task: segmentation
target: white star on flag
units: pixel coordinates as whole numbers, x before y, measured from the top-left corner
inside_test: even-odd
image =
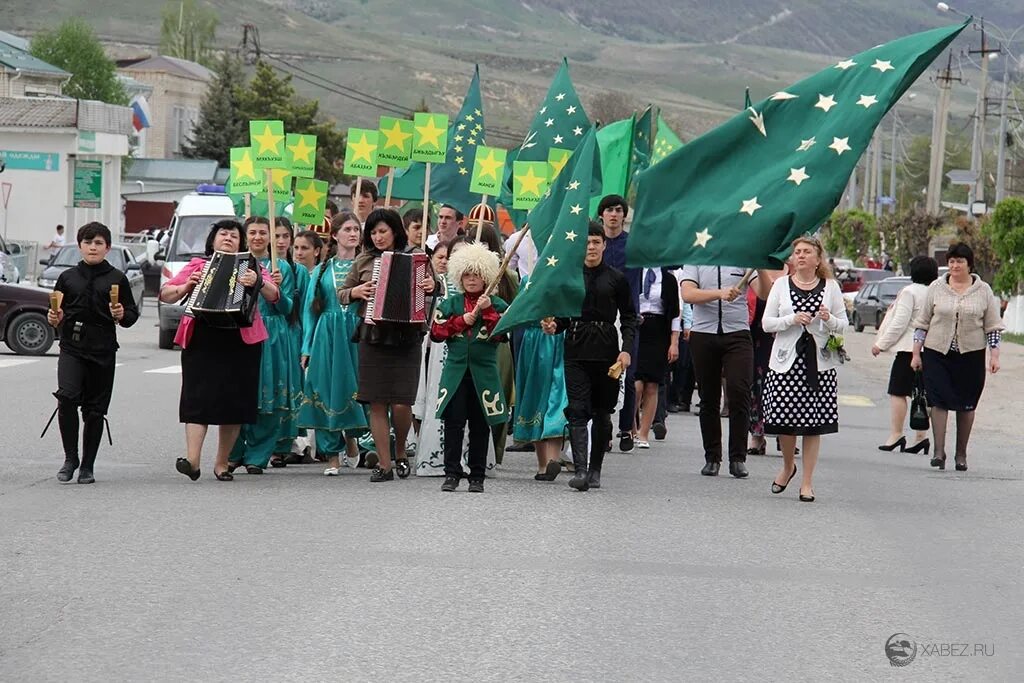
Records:
[[[577,235],[574,231],[570,231],[565,233],[565,239],[569,241],[574,241],[577,236]]]
[[[826,96],[819,93],[819,100],[815,107],[821,109],[827,113],[833,107],[838,103],[835,100],[833,95]]]
[[[545,122],[545,126],[549,127],[553,126],[555,122],[553,118],[548,118]]]
[[[695,247],[700,247],[704,248],[712,237],[708,231],[706,227],[703,230],[695,233],[695,241],[693,245]]]
[[[752,114],[749,119],[764,137],[767,137],[763,114],[756,111],[753,107],[749,107],[748,109]]]
[[[741,209],[740,210],[741,213],[746,213],[751,216],[759,209],[763,207],[757,202],[757,198],[756,196],[748,200],[743,200]]]
[[[893,70],[894,68],[890,61],[885,61],[876,59],[874,64],[870,67],[876,69],[883,73],[889,70]]]
[[[568,107],[566,111],[568,115],[573,115],[576,111],[576,107],[572,105]]]
[[[828,147],[834,150],[839,155],[846,151],[850,151],[852,149],[848,143],[849,137],[842,138],[834,137],[832,144]]]
[[[560,93],[556,96],[556,100],[559,101],[560,101],[564,100],[565,96],[565,93]]]
[[[806,167],[802,167],[800,168],[791,168],[789,176],[786,180],[794,182],[798,187],[805,180],[809,179],[810,177],[805,171]]]
[[[579,136],[583,134],[583,130],[581,127],[577,126],[577,127],[573,129],[573,131],[574,135]]]
[[[467,126],[463,123],[460,123],[457,128],[458,131],[463,131],[466,127]]]
[[[866,109],[870,107],[878,102],[877,97],[873,95],[861,95],[859,99],[856,104],[862,106]]]
[[[783,91],[778,91],[772,95],[769,99],[772,101],[781,101],[798,98],[799,96]]]
[[[546,113],[546,105],[539,110],[539,113],[542,115]]]
[[[553,137],[553,143],[556,144],[560,144],[563,142],[563,138],[561,135],[557,135]]]
[[[580,214],[582,210],[582,206],[578,204],[571,206],[571,214],[574,215],[578,215]]]
[[[547,264],[549,267],[553,267],[557,265],[558,260],[556,257],[552,256],[547,258]]]
[[[580,182],[576,180],[574,180],[567,186],[567,190],[576,190],[580,187]]]
[[[852,59],[847,59],[836,64],[835,68],[846,71],[844,70],[851,68],[857,64]]]
[[[532,281],[527,281],[526,286],[525,284],[524,290],[528,290],[530,286],[532,283]]]
[[[802,138],[800,146],[795,151],[805,151],[809,150],[812,146],[816,144],[816,139],[814,137],[804,140]]]

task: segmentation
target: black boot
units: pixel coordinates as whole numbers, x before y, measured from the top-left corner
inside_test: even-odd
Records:
[[[70,482],[74,475],[75,470],[79,467],[79,459],[77,454],[71,455],[65,453],[65,461],[57,476],[57,480],[61,483],[66,483]]]
[[[588,479],[588,483],[591,488],[600,489],[601,485],[601,470],[606,452],[605,447],[612,432],[611,419],[609,415],[596,417],[592,429],[591,448]]]
[[[89,484],[94,483],[93,469],[102,435],[104,422],[102,413],[83,413],[82,461],[78,479],[78,484]]]
[[[463,445],[466,428],[453,420],[445,420],[443,424],[444,446],[444,472],[446,477],[454,477],[457,481],[466,476],[462,465]]]
[[[569,428],[569,434],[574,466],[574,476],[569,483],[570,487],[582,492],[589,490],[588,471],[588,455],[587,450],[588,434],[586,425],[571,426]]]
[[[80,465],[78,444],[79,432],[79,420],[76,406],[60,401],[58,409],[58,424],[61,436],[65,457],[65,461],[57,476],[57,480],[62,483],[66,483],[72,480],[75,471]]]

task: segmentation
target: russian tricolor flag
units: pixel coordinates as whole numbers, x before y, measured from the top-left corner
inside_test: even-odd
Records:
[[[137,132],[139,132],[151,126],[151,115],[148,103],[144,97],[137,96],[131,100],[130,106],[133,111],[133,126]]]

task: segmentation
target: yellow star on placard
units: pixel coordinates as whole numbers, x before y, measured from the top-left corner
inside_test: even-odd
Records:
[[[318,191],[313,183],[309,183],[307,187],[300,189],[297,188],[296,192],[300,197],[299,207],[308,206],[316,208],[319,204],[320,199],[324,196],[323,193]]]
[[[440,136],[445,133],[445,129],[436,127],[433,116],[427,119],[427,124],[423,126],[419,126],[415,128],[416,132],[420,135],[420,145],[425,146],[429,145],[436,149],[440,149]]]
[[[381,129],[381,133],[386,137],[386,143],[382,149],[388,149],[393,147],[399,150],[403,150],[406,141],[413,134],[404,132],[401,128],[400,121],[396,119],[391,129]]]
[[[373,161],[371,154],[377,147],[367,142],[365,134],[362,134],[360,140],[352,141],[349,145],[354,154],[352,161],[363,159],[368,163],[372,163]]]
[[[478,177],[480,179],[488,176],[497,181],[497,172],[505,166],[502,161],[494,159],[494,150],[488,150],[488,155],[477,160],[480,170]]]
[[[697,247],[705,248],[712,237],[706,228],[702,229],[704,230],[695,233],[696,240],[692,246]]]
[[[546,180],[546,178],[535,175],[532,166],[529,166],[525,175],[516,176],[515,180],[521,184],[521,190],[522,194],[528,194],[540,196],[541,192],[541,186]]]
[[[269,124],[265,124],[262,133],[251,137],[258,143],[258,149],[257,154],[268,153],[272,153],[276,152],[277,146],[284,140],[284,136],[275,134],[271,132]]]
[[[552,177],[558,176],[567,163],[570,154],[564,154],[563,156],[549,160],[552,168]]]
[[[272,169],[272,181],[275,190],[280,190],[287,191],[291,175],[289,169]]]
[[[745,213],[751,216],[759,209],[763,207],[757,202],[757,196],[747,200],[743,200],[740,212]]]
[[[306,163],[313,163],[312,155],[315,151],[316,147],[307,145],[304,136],[299,136],[297,142],[289,148],[294,160],[300,160],[300,159]]]
[[[248,178],[257,180],[253,161],[251,157],[249,149],[245,149],[240,159],[238,159],[234,167],[236,179]]]
[[[547,258],[547,264],[549,267],[553,267],[557,265],[558,260],[556,257],[552,256]]]

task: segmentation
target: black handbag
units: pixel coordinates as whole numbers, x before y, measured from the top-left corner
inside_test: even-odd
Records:
[[[911,400],[909,424],[910,428],[917,431],[927,431],[930,426],[929,415],[923,380],[923,375],[921,371],[916,371],[913,391]]]

